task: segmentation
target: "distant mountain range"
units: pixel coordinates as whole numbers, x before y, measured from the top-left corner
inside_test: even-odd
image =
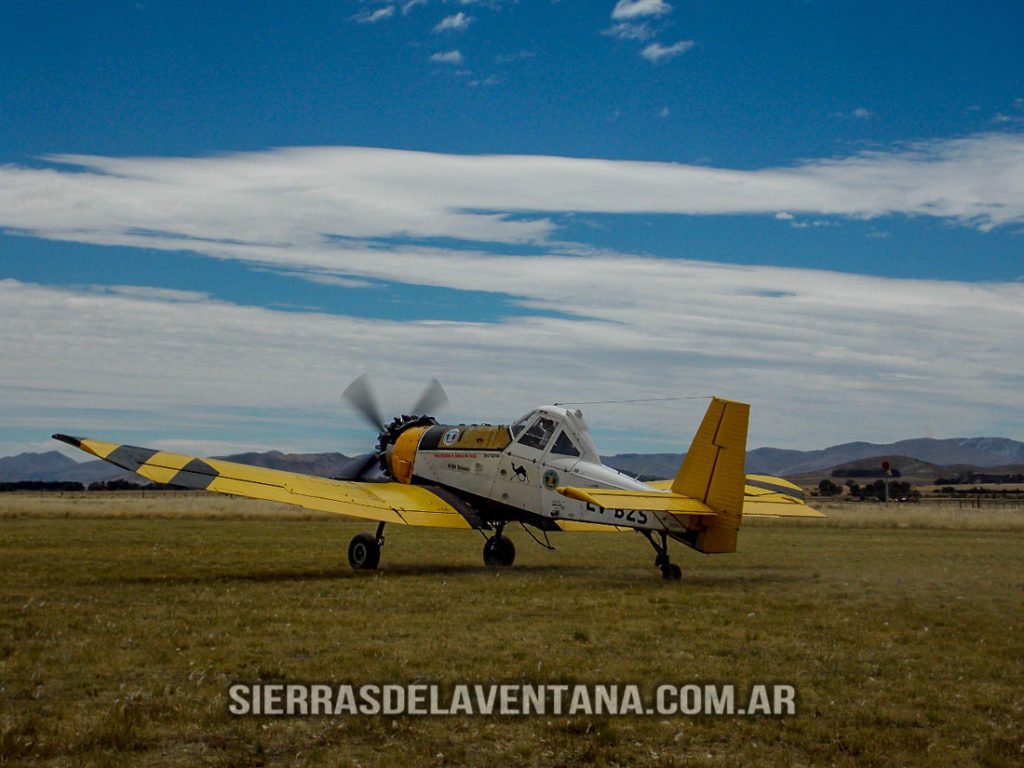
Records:
[[[0,459],[0,482],[39,481],[59,481],[80,482],[86,484],[121,479],[143,481],[137,475],[98,459],[79,463],[56,451],[41,453],[25,453],[12,457]],[[260,453],[246,453],[220,457],[226,460],[244,464],[328,477],[345,476],[351,463],[363,461],[339,453],[285,454],[278,451]]]
[[[981,468],[1003,467],[1024,462],[1024,443],[1006,438],[956,438],[944,439],[918,438],[887,444],[875,444],[863,442],[846,443],[819,450],[805,451],[789,450],[766,447],[752,450],[747,453],[746,468],[748,473],[787,476],[799,475],[838,467],[865,459],[899,456],[914,459],[940,467],[954,467],[969,466]],[[621,470],[637,474],[665,477],[674,477],[684,454],[622,454],[604,457],[606,463]]]
[[[747,472],[786,476],[803,475],[846,465],[875,457],[907,457],[940,468],[992,468],[1024,463],[1024,443],[1006,438],[961,438],[941,439],[919,438],[881,445],[863,442],[848,443],[814,451],[801,451],[772,448],[758,448],[747,453]],[[43,481],[99,482],[136,476],[100,460],[79,463],[56,451],[41,453],[26,453],[0,459],[0,482]],[[345,476],[353,463],[361,463],[363,459],[338,453],[287,454],[272,451],[261,453],[247,453],[221,457],[239,463],[330,477]],[[673,477],[678,470],[683,454],[654,453],[650,454],[621,454],[603,457],[608,465],[633,474],[657,477]]]

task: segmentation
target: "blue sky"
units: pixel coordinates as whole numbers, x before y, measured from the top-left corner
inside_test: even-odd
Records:
[[[448,419],[504,421],[541,402],[700,396],[713,393],[753,402],[752,445],[809,448],[858,439],[881,442],[915,436],[1001,435],[1023,439],[1024,263],[1024,8],[1018,3],[539,1],[307,2],[44,2],[7,2],[0,11],[0,334],[6,360],[0,379],[0,455],[47,448],[53,430],[205,452],[270,448],[358,452],[373,440],[338,400],[345,383],[366,370],[378,380],[386,409],[401,410],[430,376],[440,377],[452,395]],[[699,401],[587,408],[599,445],[605,451],[681,449],[701,413]]]

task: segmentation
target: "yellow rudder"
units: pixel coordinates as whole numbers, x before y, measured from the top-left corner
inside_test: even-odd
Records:
[[[706,527],[697,537],[694,545],[697,550],[708,553],[735,552],[737,533],[742,517],[745,483],[745,460],[749,412],[749,404],[713,398],[671,487],[672,491],[699,500],[716,512],[715,516],[702,519]]]

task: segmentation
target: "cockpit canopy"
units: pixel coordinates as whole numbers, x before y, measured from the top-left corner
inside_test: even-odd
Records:
[[[571,411],[555,406],[547,406],[530,412],[509,427],[512,439],[520,445],[542,452],[547,451],[554,457],[578,458],[595,463],[601,462],[580,410]]]

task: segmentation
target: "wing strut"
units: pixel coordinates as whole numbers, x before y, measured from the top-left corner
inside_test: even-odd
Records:
[[[549,551],[555,551],[555,547],[550,544],[548,533],[546,530],[540,529],[544,537],[544,542],[541,542],[533,532],[529,528],[526,524],[520,521],[520,524],[524,530],[534,541],[536,543],[543,548]]]

